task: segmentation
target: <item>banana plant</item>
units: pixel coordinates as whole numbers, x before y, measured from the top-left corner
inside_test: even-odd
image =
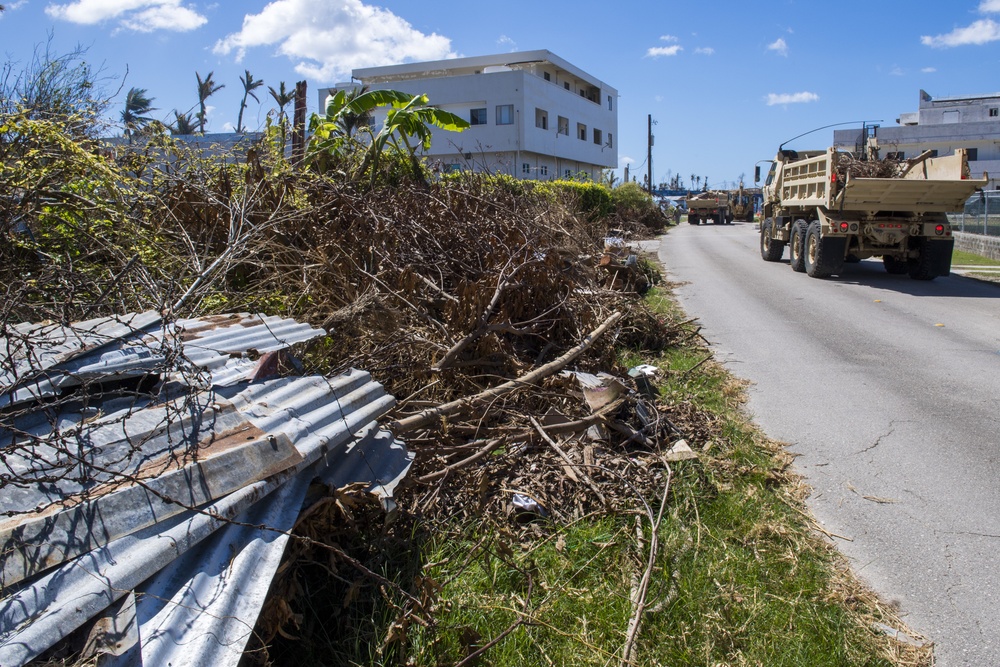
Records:
[[[377,134],[364,125],[360,129],[360,133],[367,133],[369,139],[362,162],[355,175],[356,179],[369,172],[374,186],[382,153],[389,148],[407,157],[414,178],[423,182],[423,173],[416,155],[418,149],[430,149],[432,137],[431,125],[444,130],[460,132],[468,128],[469,123],[457,115],[429,105],[427,95],[415,95],[393,90],[376,90],[359,93],[339,91],[329,100],[324,120],[314,117],[310,129],[313,138],[309,153],[317,157],[324,153],[340,155],[357,141],[346,128],[350,127],[348,118],[370,115],[375,108],[388,107],[385,121]]]

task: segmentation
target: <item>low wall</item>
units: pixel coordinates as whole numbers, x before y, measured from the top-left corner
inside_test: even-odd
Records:
[[[972,253],[992,259],[996,260],[1000,260],[1000,237],[974,234],[966,232],[953,232],[956,249]]]

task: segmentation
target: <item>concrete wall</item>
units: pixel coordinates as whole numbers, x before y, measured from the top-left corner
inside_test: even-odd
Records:
[[[956,249],[969,252],[996,260],[1000,260],[1000,237],[979,235],[970,233],[954,232],[955,242]]]

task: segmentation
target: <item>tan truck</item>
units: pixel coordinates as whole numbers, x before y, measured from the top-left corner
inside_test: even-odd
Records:
[[[707,191],[685,197],[688,210],[688,223],[694,225],[711,222],[718,224],[730,224],[733,218],[728,193],[720,191]]]
[[[738,189],[730,192],[730,202],[732,214],[732,218],[739,221],[753,222],[754,218],[754,197],[748,190],[744,189],[743,183],[741,182]]]
[[[781,149],[772,163],[763,188],[764,201],[760,231],[760,252],[765,261],[778,262],[788,244],[792,269],[820,279],[840,273],[845,262],[881,256],[886,271],[895,274],[908,273],[912,279],[927,280],[949,275],[954,241],[946,212],[961,211],[966,199],[989,182],[985,174],[982,179],[970,179],[966,149],[958,149],[951,155],[935,158],[930,150],[913,159],[900,161],[855,158],[852,154],[833,150],[798,152]],[[755,182],[760,180],[760,166],[755,169]]]

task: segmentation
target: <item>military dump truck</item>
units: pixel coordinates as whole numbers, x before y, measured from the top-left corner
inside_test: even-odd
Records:
[[[686,201],[688,209],[688,223],[694,225],[711,222],[718,224],[727,224],[732,222],[732,213],[728,193],[719,191],[709,191],[687,196]]]
[[[730,192],[729,196],[732,214],[732,218],[739,221],[753,222],[754,216],[754,197],[749,191],[744,189],[743,183],[741,182],[738,189]]]
[[[824,151],[803,151],[779,150],[763,186],[764,199],[759,248],[764,261],[778,262],[787,244],[793,270],[821,279],[841,272],[844,262],[881,256],[886,271],[893,274],[907,274],[915,280],[929,280],[949,274],[954,241],[946,212],[960,211],[968,197],[988,183],[985,173],[982,179],[970,179],[966,149],[958,149],[951,155],[933,158],[931,150],[909,160],[857,159],[852,154],[831,148]],[[760,181],[760,166],[755,171],[755,180]]]

